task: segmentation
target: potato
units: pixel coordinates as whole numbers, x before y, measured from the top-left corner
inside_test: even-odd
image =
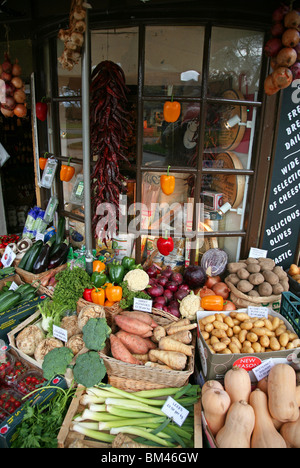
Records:
[[[237,275],[240,279],[244,279],[246,280],[250,276],[250,272],[246,269],[244,268],[242,268],[238,270],[236,274],[237,274]]]
[[[272,292],[274,295],[278,295],[282,294],[283,291],[284,293],[284,289],[283,285],[279,282],[278,283],[272,286]]]
[[[235,344],[240,350],[242,347],[242,345],[239,339],[235,336],[234,335],[231,339],[231,343]]]
[[[228,347],[229,347],[230,351],[234,354],[238,354],[242,351],[241,350],[235,343],[230,343]]]
[[[260,344],[261,343],[255,342],[253,343],[252,344],[252,348],[254,349],[255,353],[259,353],[262,352],[262,348]]]
[[[217,329],[227,331],[229,327],[228,326],[227,324],[216,320],[213,324],[214,328]]]
[[[247,264],[242,262],[231,262],[227,264],[227,269],[229,272],[230,273],[237,273],[238,270],[242,268],[246,268],[247,266]]]
[[[257,263],[251,263],[247,265],[247,269],[249,273],[253,274],[254,273],[259,273],[261,269],[260,265]]]
[[[279,282],[282,286],[284,290],[284,292],[290,291],[289,290],[289,281],[287,280],[280,280]]]
[[[264,327],[266,327],[268,329],[272,331],[273,330],[273,326],[271,321],[269,320],[271,319],[264,319]]]
[[[279,337],[279,342],[281,346],[285,348],[287,345],[289,341],[289,335],[286,332],[282,333]]]
[[[258,297],[260,296],[257,290],[255,289],[251,289],[253,290],[249,291],[248,296],[253,297]]]
[[[260,296],[268,296],[272,295],[272,288],[271,284],[270,284],[265,281],[266,282],[264,282],[258,286],[258,293],[259,291]]]
[[[280,320],[279,317],[274,317],[272,323],[272,331],[274,331],[278,328],[280,324]]]
[[[286,332],[286,326],[284,325],[280,325],[275,331],[275,336],[278,337],[282,334]]]
[[[266,270],[262,272],[262,274],[264,277],[265,281],[271,285],[275,285],[275,284],[279,283],[279,278],[276,274],[269,270]]]
[[[273,270],[273,269],[276,265],[274,260],[269,258],[260,258],[258,259],[262,270]]]
[[[233,330],[233,334],[236,335],[238,335],[240,333],[241,329],[241,327],[237,325],[236,325],[231,329]]]
[[[257,342],[259,338],[257,334],[252,332],[249,332],[246,337],[248,341],[251,341],[249,342],[253,343]]]
[[[258,328],[253,328],[251,331],[256,334],[256,335],[260,337],[263,336],[267,335],[267,329],[263,327],[256,327]]]
[[[247,330],[241,330],[241,331],[238,336],[238,338],[240,342],[241,343],[243,344],[245,342],[247,334]]]
[[[281,279],[283,280],[287,277],[287,273],[285,272],[281,266],[275,266],[273,270],[271,271],[278,276],[279,280]]]
[[[249,275],[248,280],[252,285],[256,286],[263,283],[265,280],[263,274],[259,273],[253,273]]]
[[[224,323],[228,325],[229,327],[233,328],[234,326],[234,324],[233,320],[230,316],[226,316],[224,320]]]
[[[236,285],[237,289],[243,293],[247,293],[253,289],[254,285],[253,285],[247,280],[240,280],[238,284]]]
[[[226,278],[226,280],[227,280],[233,284],[234,285],[236,285],[240,280],[240,279],[237,275],[236,273],[231,273],[233,274],[229,274]]]
[[[281,346],[280,345],[280,344],[276,337],[271,337],[270,340],[270,346],[271,350],[275,351],[279,351]]]
[[[247,320],[243,322],[242,322],[240,326],[240,327],[242,330],[246,330],[248,331],[252,329],[253,327],[253,323],[251,321]]]
[[[247,347],[243,347],[241,351],[242,353],[249,354],[254,354],[255,352],[253,348],[249,346],[245,346]]]
[[[212,330],[211,334],[216,337],[222,339],[220,338],[225,338],[227,335],[225,330],[217,329],[213,329],[215,330]]]
[[[270,338],[266,335],[262,335],[264,336],[261,336],[259,341],[262,347],[267,348],[270,346]]]
[[[243,312],[237,312],[236,317],[236,319],[242,322],[245,321],[250,320],[250,318],[248,314]]]
[[[222,352],[221,350],[221,354],[232,354],[231,350],[227,348],[225,348]]]
[[[210,323],[213,323],[216,319],[215,315],[211,315],[206,317],[205,317],[202,319],[201,320],[202,325],[204,325],[204,326]]]
[[[218,353],[226,349],[227,347],[228,346],[224,343],[220,342],[218,343],[216,343],[212,345],[215,352]]]

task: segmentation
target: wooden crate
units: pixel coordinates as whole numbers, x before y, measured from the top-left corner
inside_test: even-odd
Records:
[[[81,386],[78,386],[75,396],[73,399],[65,418],[57,438],[58,442],[58,448],[68,448],[71,443],[78,440],[89,448],[112,448],[111,444],[104,443],[89,439],[87,436],[71,431],[72,421],[75,415],[82,412],[84,408],[80,403],[80,399],[85,391],[85,387]],[[194,406],[194,448],[203,448],[202,428],[201,411],[201,399]]]

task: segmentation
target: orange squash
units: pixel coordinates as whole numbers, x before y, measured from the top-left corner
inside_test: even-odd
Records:
[[[229,395],[223,390],[218,389],[214,388],[209,388],[202,396],[202,404],[205,417],[209,427],[214,437],[224,425],[227,412],[230,406],[231,402]]]
[[[286,443],[288,448],[300,448],[300,416],[297,421],[293,422],[289,422],[282,425],[280,432]]]
[[[219,381],[215,380],[210,380],[206,382],[205,382],[203,386],[201,392],[202,392],[202,396],[207,390],[214,388],[215,389],[221,390],[224,390],[224,388],[222,384]]]
[[[252,392],[250,396],[250,404],[254,410],[255,416],[255,424],[251,440],[251,448],[265,448],[288,448],[283,437],[277,431],[274,425],[268,409],[268,396],[258,388]]]
[[[278,364],[271,369],[268,378],[268,405],[271,416],[275,419],[284,423],[289,422],[297,421],[300,415],[299,407],[297,402],[296,393],[296,374],[293,368],[287,364]]]
[[[232,404],[227,414],[225,424],[223,427],[218,433],[216,437],[216,441],[218,448],[238,448],[251,449],[251,438],[255,423],[255,414],[253,408],[245,401],[241,400]]]
[[[224,382],[224,386],[225,390],[229,395],[232,403],[243,400],[248,403],[251,391],[251,380],[248,372],[244,369],[236,366],[231,369],[225,374]]]

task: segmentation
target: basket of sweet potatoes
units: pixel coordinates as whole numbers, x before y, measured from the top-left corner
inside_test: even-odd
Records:
[[[123,311],[114,317],[114,321],[108,345],[105,351],[100,353],[106,367],[108,378],[114,377],[128,379],[142,383],[145,389],[152,384],[162,384],[166,387],[180,387],[185,385],[194,371],[195,348],[196,336],[194,332],[197,327],[197,323],[191,323],[189,319],[179,319],[168,313],[154,308],[151,313]]]

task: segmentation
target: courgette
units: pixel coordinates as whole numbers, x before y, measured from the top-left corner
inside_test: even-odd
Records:
[[[8,291],[1,296],[0,310],[0,314],[12,308],[17,305],[20,301],[22,296],[15,291]]]
[[[30,284],[23,284],[19,286],[16,291],[20,294],[22,298],[26,296],[28,294],[33,292],[36,293],[36,288],[35,288]]]
[[[61,216],[59,219],[57,229],[55,243],[56,245],[60,245],[63,242],[65,234],[66,218]]]
[[[18,266],[18,268],[23,269],[24,269],[24,268],[29,257],[34,246],[33,244],[25,253],[22,258]]]
[[[22,304],[31,300],[35,298],[36,298],[36,293],[34,292],[29,292],[29,293],[21,298],[20,304]]]
[[[28,272],[32,272],[34,264],[43,246],[43,242],[42,240],[38,240],[33,246],[31,249],[31,252],[29,256],[23,269]]]

